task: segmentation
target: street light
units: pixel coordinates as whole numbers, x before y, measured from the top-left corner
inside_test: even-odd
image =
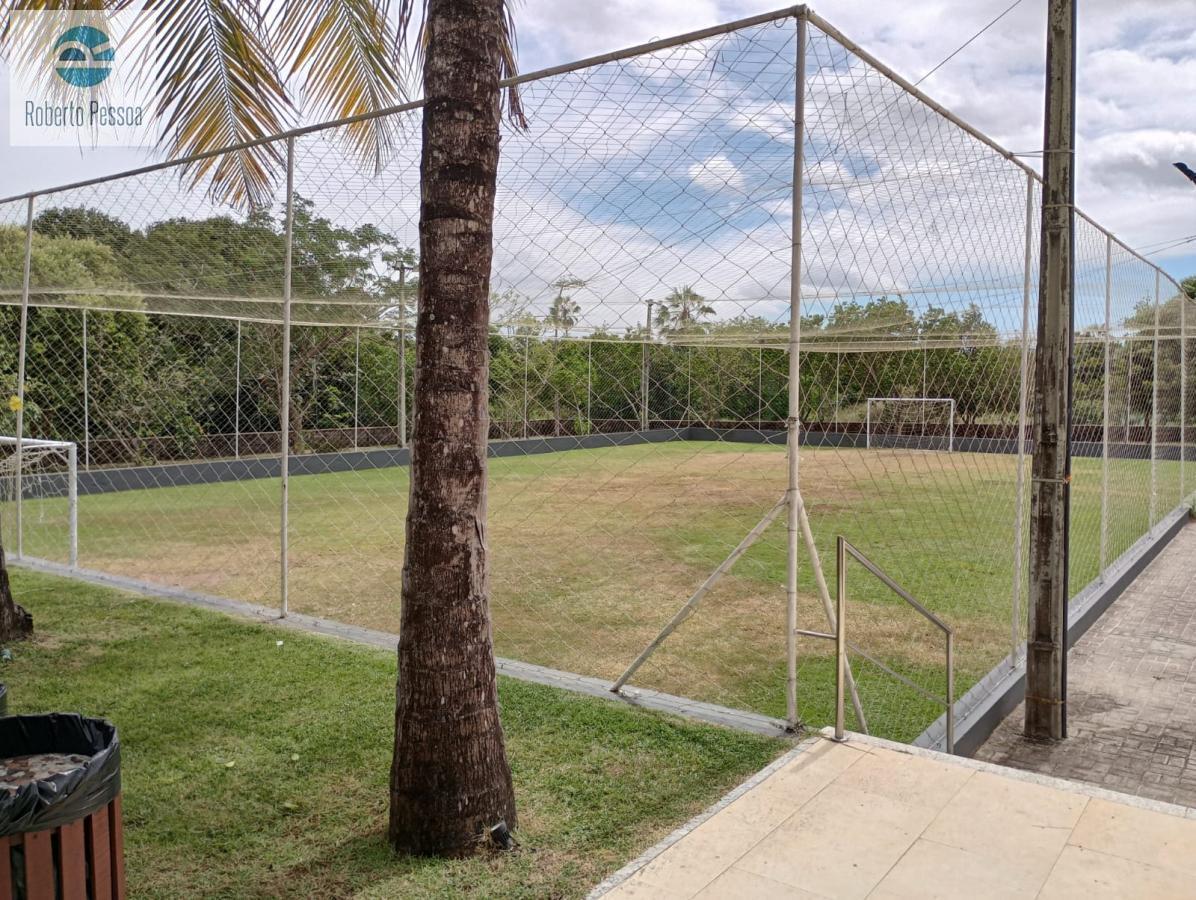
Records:
[[[1185,162],[1175,162],[1173,165],[1190,180],[1196,185],[1196,171],[1193,171]]]

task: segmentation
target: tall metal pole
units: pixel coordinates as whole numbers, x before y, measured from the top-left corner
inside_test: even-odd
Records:
[[[16,559],[23,557],[23,446],[24,432],[23,428],[25,388],[28,311],[30,289],[34,199],[31,195],[27,203],[27,213],[19,333],[18,367],[15,410],[16,416],[16,467],[14,477],[15,501]]]
[[[242,320],[237,320],[235,372],[234,455],[238,460],[240,457],[241,415],[241,373],[242,351]]]
[[[288,589],[288,566],[289,534],[288,529],[289,495],[290,413],[289,407],[291,356],[291,298],[293,231],[294,165],[294,136],[287,138],[285,221],[285,247],[282,322],[282,369],[280,391],[280,479],[281,483],[280,538],[280,617],[287,617],[289,604]]]
[[[69,539],[68,559],[70,568],[76,568],[78,564],[78,505],[77,482],[78,458],[77,446],[73,443],[68,446],[68,530]]]
[[[83,434],[83,464],[86,471],[90,469],[90,418],[89,381],[88,318],[86,307],[82,312],[82,368]]]
[[[1111,339],[1112,317],[1112,250],[1113,244],[1111,236],[1106,237],[1105,314],[1104,367],[1102,465],[1101,517],[1100,532],[1100,575],[1102,579],[1108,566],[1109,530],[1109,497],[1111,408],[1112,354]]]
[[[1180,497],[1182,503],[1187,498],[1185,465],[1186,461],[1187,385],[1187,344],[1186,311],[1188,300],[1186,293],[1181,289],[1179,293],[1180,313],[1180,412],[1179,416],[1180,434],[1179,442],[1180,446],[1180,482],[1181,486]]]
[[[835,396],[834,419],[836,426],[839,421],[839,417],[841,401],[840,396],[840,375],[841,351],[837,350],[836,353],[835,376]]]
[[[1131,440],[1131,416],[1132,394],[1131,387],[1132,369],[1134,346],[1134,342],[1131,337],[1127,342],[1126,388],[1125,411],[1125,441],[1128,445]]]
[[[758,430],[762,430],[763,426],[764,405],[763,382],[763,360],[764,348],[758,348],[758,369],[757,390],[758,394],[757,425]]]
[[[354,329],[355,339],[354,387],[353,437],[353,444],[354,450],[359,449],[359,393],[360,371],[360,327]]]
[[[1151,452],[1149,523],[1152,529],[1158,521],[1157,504],[1158,435],[1159,417],[1158,388],[1159,384],[1159,342],[1160,320],[1160,273],[1156,268],[1155,275],[1154,333],[1152,345],[1152,388],[1150,433],[1151,437]]]
[[[406,266],[404,262],[399,263],[399,336],[398,359],[398,396],[397,400],[398,416],[397,428],[398,432],[398,446],[404,449],[407,445],[407,391],[406,368],[406,346],[405,327],[406,323],[405,302],[405,284]]]
[[[788,725],[795,729],[798,724],[797,686],[798,559],[801,509],[799,470],[800,461],[799,443],[801,308],[802,248],[802,212],[804,157],[804,121],[807,21],[803,13],[797,17],[796,38],[796,69],[794,118],[793,193],[791,219],[791,263],[788,356],[787,461],[788,465],[786,535],[787,539],[786,552],[786,644],[787,660],[786,703]],[[843,628],[842,610],[839,610],[838,627]]]
[[[1066,632],[1068,591],[1068,545],[1070,520],[1072,339],[1073,329],[1074,198],[1075,0],[1050,0],[1048,10],[1043,203],[1042,213],[1036,377],[1037,415],[1032,472],[1030,570],[1031,608],[1027,663],[1025,731],[1029,738],[1058,740],[1066,737]]]
[[[1021,656],[1023,570],[1025,502],[1025,438],[1028,412],[1030,328],[1030,309],[1033,281],[1032,275],[1033,253],[1034,177],[1027,174],[1025,233],[1024,240],[1023,299],[1020,364],[1019,373],[1019,400],[1016,449],[1017,465],[1016,477],[1011,628],[1011,658],[1016,662]]]
[[[641,430],[646,431],[649,426],[649,392],[650,370],[650,347],[652,339],[652,309],[655,302],[651,299],[647,299],[646,334],[642,349],[641,392],[641,419],[640,424]]]

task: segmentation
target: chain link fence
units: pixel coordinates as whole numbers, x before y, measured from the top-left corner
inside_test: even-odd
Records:
[[[805,10],[786,11],[527,77],[521,85],[530,128],[504,126],[491,287],[489,511],[495,645],[503,657],[817,726],[833,721],[834,648],[797,632],[831,630],[836,538],[841,535],[954,630],[956,696],[1023,649],[1040,191],[1037,175]],[[76,541],[78,567],[393,632],[398,629],[418,298],[419,103],[388,113],[396,144],[377,168],[351,159],[335,122],[277,140],[280,185],[269,207],[227,209],[185,163],[160,166],[0,203],[0,353],[5,392],[2,533],[11,555],[69,566]],[[1076,218],[1076,326],[1071,579],[1074,593],[1100,578],[1191,495],[1193,301],[1167,276],[1082,215]],[[946,683],[941,643],[881,584],[853,574],[850,614],[856,728],[911,741],[939,716]],[[71,517],[65,464],[26,449],[33,438],[75,445],[78,520]]]

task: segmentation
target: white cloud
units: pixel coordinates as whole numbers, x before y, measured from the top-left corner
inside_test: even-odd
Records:
[[[688,169],[688,176],[694,184],[710,192],[717,192],[729,189],[742,190],[745,184],[744,176],[736,165],[725,155],[720,154],[691,165]]]

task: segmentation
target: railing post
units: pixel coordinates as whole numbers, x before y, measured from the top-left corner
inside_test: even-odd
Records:
[[[28,313],[30,287],[34,200],[32,196],[28,199],[19,331],[18,369],[16,391],[16,466],[14,475],[16,548],[15,557],[19,559],[23,556],[23,466],[24,414]]]
[[[1158,398],[1159,369],[1160,291],[1160,274],[1156,269],[1155,277],[1154,332],[1153,343],[1152,382],[1151,441],[1150,511],[1149,516],[1150,527],[1153,529],[1157,522],[1157,484],[1158,454],[1157,435],[1159,423]]]
[[[290,413],[289,409],[291,354],[291,300],[293,233],[294,166],[294,136],[287,137],[286,152],[285,247],[282,314],[282,367],[280,391],[280,480],[281,486],[280,519],[280,616],[285,617],[288,613],[289,602],[288,591],[288,564],[289,536],[288,532],[289,496]]]
[[[946,727],[946,753],[954,755],[955,733],[954,698],[955,694],[953,664],[954,660],[954,641],[953,632],[947,631],[946,636],[946,709],[945,713]]]
[[[1105,309],[1104,369],[1102,463],[1102,481],[1100,515],[1100,576],[1102,580],[1108,566],[1109,542],[1109,475],[1111,411],[1112,352],[1111,341],[1112,319],[1112,237],[1106,235]]]
[[[1022,324],[1019,381],[1019,399],[1016,450],[1017,463],[1015,495],[1015,521],[1014,525],[1011,633],[1011,659],[1016,663],[1022,652],[1022,633],[1021,612],[1023,577],[1025,498],[1025,469],[1026,431],[1028,407],[1030,333],[1030,315],[1033,280],[1032,275],[1033,255],[1034,177],[1027,172]]]
[[[842,742],[845,738],[845,690],[847,666],[846,659],[846,548],[844,536],[838,535],[836,546],[836,621],[835,636],[836,648],[835,739]]]
[[[82,391],[83,413],[83,464],[86,471],[90,469],[90,410],[89,389],[88,312],[86,308],[82,312]]]
[[[787,602],[786,637],[787,665],[787,723],[792,729],[798,726],[797,683],[797,590],[800,519],[799,443],[801,307],[802,249],[802,210],[804,159],[804,118],[807,22],[804,7],[797,17],[796,42],[793,173],[791,227],[791,256],[787,434],[788,478],[786,597]],[[842,710],[842,666],[841,661],[837,686],[839,718]],[[840,611],[838,630],[842,633],[843,619]]]

